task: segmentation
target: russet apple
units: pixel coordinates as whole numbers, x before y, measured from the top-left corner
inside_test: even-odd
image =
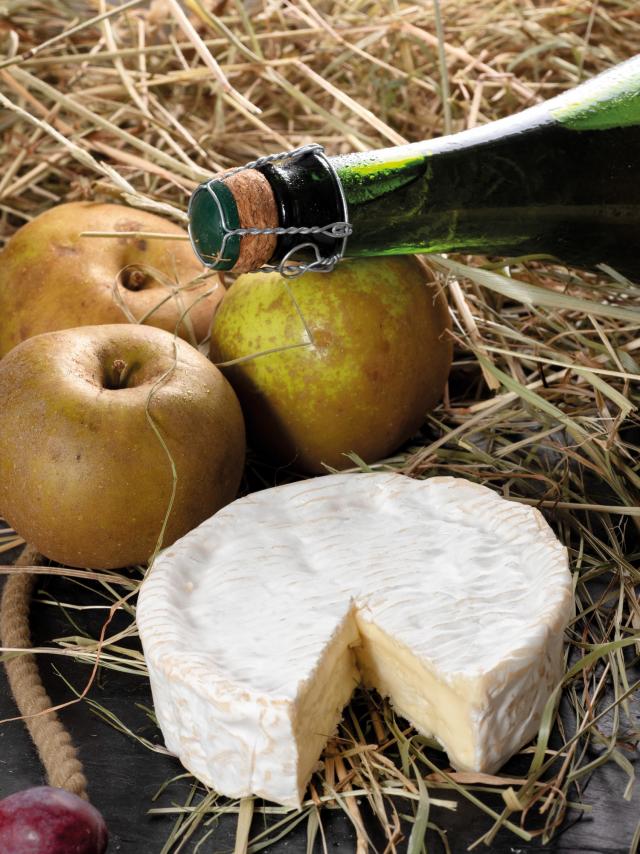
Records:
[[[245,444],[243,415],[232,387],[203,354],[166,331],[131,323],[76,328],[34,336],[11,350],[0,363],[0,514],[15,530],[45,556],[70,566],[110,568],[146,562],[153,552],[171,500],[173,481],[171,462],[150,421],[156,426],[175,464],[178,484],[162,545],[168,545],[235,498],[243,471]]]
[[[80,237],[84,231],[165,233],[170,237],[187,235],[181,228],[152,213],[109,203],[74,202],[55,206],[22,227],[12,236],[0,254],[0,358],[19,342],[39,333],[86,325],[129,322],[133,319],[174,332],[179,321],[178,334],[192,343],[201,342],[208,333],[214,309],[225,291],[216,277],[193,282],[204,270],[195,257],[188,241],[137,237]],[[186,319],[179,320],[188,308]]]
[[[270,453],[277,461],[311,473],[327,471],[322,464],[341,469],[354,464],[344,455],[351,450],[370,463],[392,452],[418,429],[429,410],[438,402],[446,382],[452,358],[448,306],[438,286],[428,284],[422,266],[412,256],[342,261],[332,273],[306,273],[298,278],[285,280],[277,273],[242,274],[228,290],[216,312],[211,333],[210,354],[214,364],[242,360],[223,369],[239,396],[252,442]]]

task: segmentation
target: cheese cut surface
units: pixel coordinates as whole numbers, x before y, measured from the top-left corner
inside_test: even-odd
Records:
[[[138,623],[149,671],[156,712],[167,746],[197,778],[231,798],[255,794],[286,805],[299,805],[327,738],[335,732],[343,709],[360,681],[382,693],[421,732],[439,739],[455,768],[493,772],[535,734],[544,704],[562,673],[563,632],[574,610],[566,551],[537,510],[502,498],[489,489],[458,478],[409,479],[401,474],[333,474],[255,493],[231,503],[162,553],[142,586],[138,607]]]

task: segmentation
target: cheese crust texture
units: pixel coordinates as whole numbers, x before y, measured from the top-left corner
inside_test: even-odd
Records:
[[[392,472],[328,475],[251,494],[227,506],[160,554],[143,585],[138,603],[138,620],[158,719],[167,746],[197,778],[227,796],[256,795],[287,805],[299,806],[310,777],[357,684],[376,689],[421,732],[438,739],[457,769],[493,772],[536,733],[544,705],[563,672],[563,632],[574,611],[567,553],[537,509],[504,499],[487,488],[459,478],[444,477],[416,480]]]

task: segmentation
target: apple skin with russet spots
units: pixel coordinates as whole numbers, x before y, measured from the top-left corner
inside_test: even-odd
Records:
[[[207,336],[213,314],[225,290],[215,277],[201,280],[203,269],[193,254],[184,231],[178,226],[151,212],[108,203],[71,202],[54,206],[23,226],[10,238],[0,255],[0,358],[22,341],[41,333],[87,325],[118,323],[127,324],[133,320],[177,334],[191,343],[200,342]],[[121,237],[87,237],[83,232],[122,233]],[[136,233],[166,234],[166,239],[135,237]]]
[[[354,464],[348,453],[353,451],[368,464],[384,458],[413,436],[442,396],[452,361],[452,341],[447,300],[440,288],[431,282],[418,260],[409,256],[342,261],[331,273],[310,272],[288,281],[277,273],[251,273],[238,277],[224,296],[214,316],[210,340],[210,356],[231,383],[240,400],[252,443],[275,462],[307,473],[326,474],[327,466],[341,470]]]
[[[102,815],[87,801],[63,789],[41,786],[17,792],[0,801],[0,853],[5,854],[104,854],[108,844],[108,831]]]
[[[244,470],[245,438],[242,411],[232,387],[202,353],[164,330],[136,324],[106,324],[44,333],[22,342],[0,361],[0,516],[43,556],[68,566],[108,569],[148,562],[161,535],[166,547],[235,498]]]

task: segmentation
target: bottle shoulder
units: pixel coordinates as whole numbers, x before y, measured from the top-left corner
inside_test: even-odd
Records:
[[[332,164],[341,177],[349,176],[354,170],[364,177],[367,168],[374,169],[380,164],[406,169],[426,156],[456,152],[469,147],[483,146],[533,133],[539,136],[547,128],[551,129],[559,126],[576,131],[597,131],[621,127],[640,126],[640,55],[594,77],[578,86],[547,100],[531,106],[518,113],[460,132],[406,145],[349,154],[331,158]]]

